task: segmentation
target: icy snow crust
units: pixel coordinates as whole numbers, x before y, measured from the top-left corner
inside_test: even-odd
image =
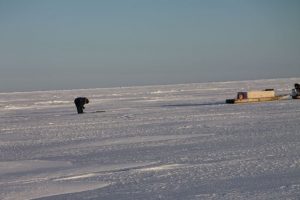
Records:
[[[288,79],[264,80],[253,81],[156,86],[121,88],[17,93],[0,93],[0,200],[11,200],[41,199],[45,200],[64,199],[76,200],[91,199],[120,200],[149,199],[192,200],[211,199],[300,199],[300,100],[289,100],[239,105],[224,104],[226,98],[234,98],[237,92],[252,89],[276,88],[278,94],[289,93],[295,82],[300,82],[300,78]],[[91,103],[86,106],[86,114],[77,115],[72,100],[77,96],[87,96]],[[106,110],[101,113],[92,113],[98,110]]]

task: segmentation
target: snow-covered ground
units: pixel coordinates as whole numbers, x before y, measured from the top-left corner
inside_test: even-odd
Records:
[[[147,199],[193,200],[206,199],[300,199],[300,100],[288,100],[238,105],[225,104],[225,99],[235,97],[236,92],[257,89],[275,88],[278,94],[289,93],[295,82],[300,82],[300,78],[288,79],[264,80],[253,81],[173,85],[121,88],[15,93],[0,93],[0,199],[9,200],[42,199],[46,200],[61,199],[80,200],[87,199],[124,200]],[[77,115],[73,101],[76,96],[87,96],[90,100],[90,104],[86,105],[85,115]],[[98,110],[105,110],[106,112],[94,113]]]

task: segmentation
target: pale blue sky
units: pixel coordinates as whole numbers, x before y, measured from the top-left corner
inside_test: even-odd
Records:
[[[15,91],[91,88],[145,85],[221,81],[273,78],[300,77],[300,0],[294,0],[25,0],[0,0],[0,92]]]

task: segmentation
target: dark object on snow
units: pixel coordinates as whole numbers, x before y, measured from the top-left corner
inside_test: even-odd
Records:
[[[295,88],[292,90],[292,94],[291,95],[293,99],[300,99],[300,84],[296,83],[294,85]]]
[[[297,92],[300,92],[300,84],[296,83],[295,82],[294,86]]]
[[[74,101],[75,104],[77,109],[78,114],[82,114],[83,113],[83,109],[85,109],[84,105],[89,103],[89,100],[85,97],[77,97]]]

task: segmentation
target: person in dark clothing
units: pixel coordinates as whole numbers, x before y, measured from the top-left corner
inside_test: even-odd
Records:
[[[300,92],[300,84],[296,83],[295,82],[294,86],[297,92]]]
[[[75,104],[77,109],[78,114],[82,114],[83,113],[83,109],[85,109],[84,105],[89,103],[89,102],[88,98],[84,97],[77,97],[74,101]]]

